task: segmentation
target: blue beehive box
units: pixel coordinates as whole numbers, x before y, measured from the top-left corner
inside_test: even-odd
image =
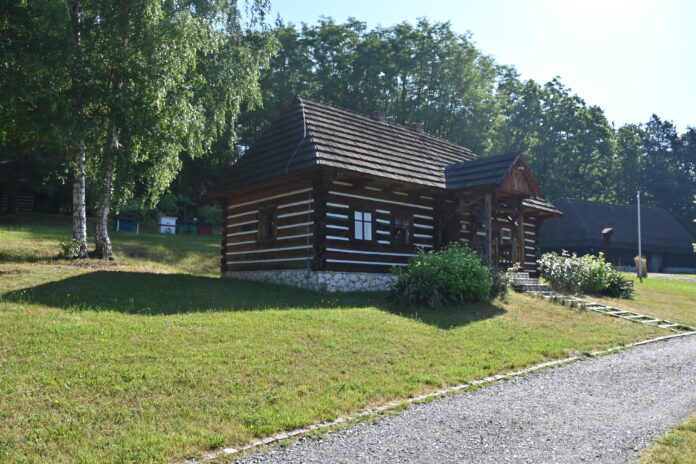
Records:
[[[138,232],[138,221],[133,218],[115,218],[115,231],[123,231]]]

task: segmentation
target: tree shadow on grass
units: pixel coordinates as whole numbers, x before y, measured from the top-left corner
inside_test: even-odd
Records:
[[[342,309],[358,307],[374,307],[387,312],[409,318],[441,328],[447,329],[494,317],[505,312],[502,307],[492,304],[480,304],[434,309],[409,308],[390,302],[385,292],[334,294],[309,291],[282,285],[179,274],[161,274],[137,272],[107,271],[97,271],[6,293],[1,298],[9,302],[27,302],[71,310],[113,311],[137,315],[162,315],[212,311],[245,311],[275,309]]]

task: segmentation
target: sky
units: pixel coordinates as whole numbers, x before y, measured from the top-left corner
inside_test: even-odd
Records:
[[[617,125],[646,122],[654,112],[663,119],[673,121],[681,132],[688,126],[696,127],[696,0],[427,0],[352,0],[348,1],[306,0],[272,0],[272,19],[279,15],[285,22],[315,24],[320,16],[329,16],[341,23],[351,16],[368,23],[369,27],[388,26],[405,21],[413,23],[421,16],[434,21],[450,21],[455,32],[471,32],[478,48],[495,58],[498,63],[515,66],[523,79],[531,78],[539,82],[547,82],[556,76],[589,104],[602,107],[609,121]]]

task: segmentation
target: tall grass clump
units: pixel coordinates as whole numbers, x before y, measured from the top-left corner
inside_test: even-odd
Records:
[[[575,254],[571,255],[564,251],[560,255],[554,252],[542,255],[538,262],[538,268],[542,277],[557,291],[573,293],[584,293],[598,295],[606,295],[614,297],[629,298],[633,295],[634,288],[627,279],[619,272],[611,268],[611,264],[606,262],[602,252],[598,256],[586,255],[579,257]]]
[[[493,280],[489,269],[482,261],[479,255],[471,249],[458,245],[451,245],[439,251],[419,251],[417,255],[411,258],[408,266],[404,269],[395,269],[394,273],[399,277],[391,289],[392,298],[400,303],[415,304],[428,307],[435,307],[452,304],[490,301],[492,294]]]

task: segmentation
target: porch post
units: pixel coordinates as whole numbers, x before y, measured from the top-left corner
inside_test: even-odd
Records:
[[[518,203],[518,249],[520,264],[523,268],[525,267],[526,255],[526,249],[524,227],[524,211],[522,202],[521,198]]]
[[[492,194],[487,192],[485,196],[484,209],[484,224],[486,233],[485,238],[485,251],[487,260],[489,264],[492,264],[492,220]]]
[[[314,201],[314,216],[313,225],[308,227],[307,231],[312,230],[313,242],[313,250],[314,256],[310,264],[311,270],[316,271],[323,270],[325,265],[326,238],[327,208],[327,200],[330,187],[335,177],[335,171],[320,172],[311,182],[312,188],[311,196]]]

